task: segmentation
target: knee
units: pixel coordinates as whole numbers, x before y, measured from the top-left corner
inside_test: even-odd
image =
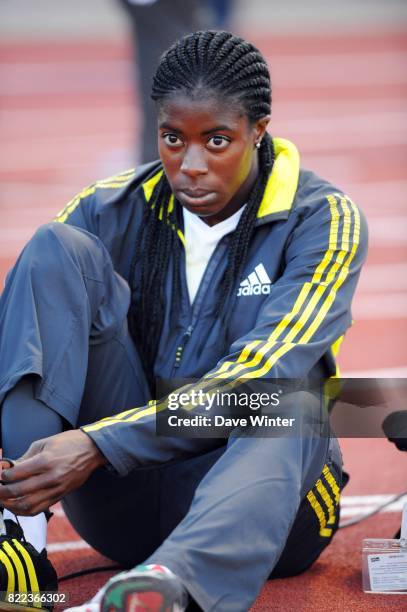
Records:
[[[109,257],[105,248],[99,238],[83,229],[57,222],[51,222],[40,226],[23,251],[23,260],[28,261],[31,268],[41,268],[42,274],[56,270],[60,271],[72,266],[83,271],[89,270],[99,277]]]
[[[51,274],[56,270],[60,270],[61,261],[74,246],[76,239],[74,228],[55,222],[50,222],[39,227],[26,245],[16,265],[21,272],[23,270],[35,274],[41,274],[41,278],[44,279],[44,275]]]
[[[82,239],[81,230],[78,228],[58,222],[49,222],[39,227],[28,244],[38,248],[42,253],[46,253],[48,248],[57,244],[67,246],[73,245],[83,240]]]
[[[320,397],[318,392],[312,392],[307,390],[293,391],[288,390],[281,393],[279,407],[281,409],[298,408],[303,413],[318,415],[319,413],[321,404],[322,396]]]
[[[101,279],[108,263],[111,267],[110,258],[100,239],[84,230],[56,222],[52,222],[41,225],[26,245],[16,263],[7,275],[5,287],[10,288],[21,281],[26,285],[29,276],[29,283],[48,287],[52,284],[59,285],[69,280],[88,273],[92,278]]]
[[[326,410],[324,408],[323,395],[317,391],[314,392],[302,390],[304,391],[286,392],[281,395],[280,402],[277,410],[280,415],[292,419],[294,426],[291,432],[296,435],[306,435],[317,436],[322,435],[326,428],[328,422]]]
[[[66,248],[78,241],[78,230],[74,227],[65,225],[57,222],[49,222],[39,227],[26,245],[22,253],[23,257],[32,259],[33,258],[37,261],[44,261],[52,259],[55,254],[62,248],[66,250]]]

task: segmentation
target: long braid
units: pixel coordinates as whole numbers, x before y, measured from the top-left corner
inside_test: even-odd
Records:
[[[142,354],[146,374],[152,391],[154,386],[153,368],[162,325],[162,317],[164,305],[164,296],[165,280],[171,255],[180,251],[179,239],[170,226],[176,222],[173,213],[169,212],[171,190],[164,174],[154,189],[150,203],[146,206],[136,240],[135,252],[131,263],[129,277],[132,299],[128,315],[129,329]],[[177,292],[173,292],[172,312],[176,312],[179,293],[179,287]],[[179,257],[174,256],[174,261],[179,262]]]
[[[172,46],[162,57],[154,77],[151,97],[160,104],[177,92],[195,99],[210,95],[240,105],[251,124],[271,113],[271,85],[268,67],[262,55],[253,45],[227,32],[203,31],[186,36]],[[171,303],[171,318],[174,325],[179,305],[181,245],[175,229],[177,225],[176,214],[179,205],[176,201],[170,211],[171,189],[164,172],[154,190],[149,204],[145,208],[130,269],[130,284],[132,292],[132,303],[129,313],[129,328],[142,354],[147,376],[152,386],[154,380],[153,369],[164,317],[165,305],[165,284],[171,260],[173,277]],[[242,216],[229,244],[228,263],[217,298],[215,313],[224,323],[242,273],[255,225],[257,214],[274,161],[274,150],[271,137],[265,134],[259,152],[259,174]]]

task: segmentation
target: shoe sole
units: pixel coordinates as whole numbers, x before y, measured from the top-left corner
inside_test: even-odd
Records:
[[[101,603],[100,612],[177,612],[181,609],[177,603],[178,590],[176,584],[173,584],[171,580],[140,574],[141,575],[125,578],[110,585],[106,591]]]

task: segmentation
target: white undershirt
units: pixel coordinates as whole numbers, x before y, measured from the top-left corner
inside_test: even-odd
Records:
[[[210,258],[214,251],[219,241],[226,235],[235,230],[245,207],[244,206],[235,213],[223,221],[211,226],[207,225],[198,215],[194,214],[183,208],[184,226],[184,233],[186,244],[186,274],[188,290],[191,304],[192,304],[196,295],[200,283]]]

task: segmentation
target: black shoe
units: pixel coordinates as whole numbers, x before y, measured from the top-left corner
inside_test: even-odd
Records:
[[[0,536],[0,588],[2,600],[10,603],[14,603],[39,610],[52,610],[52,604],[45,601],[41,602],[41,593],[48,592],[55,592],[59,589],[56,571],[49,560],[45,548],[40,553],[29,543],[25,539],[21,527],[12,520],[4,520],[6,532]],[[10,594],[18,594],[16,602],[16,597]],[[2,605],[0,601],[0,610]]]

